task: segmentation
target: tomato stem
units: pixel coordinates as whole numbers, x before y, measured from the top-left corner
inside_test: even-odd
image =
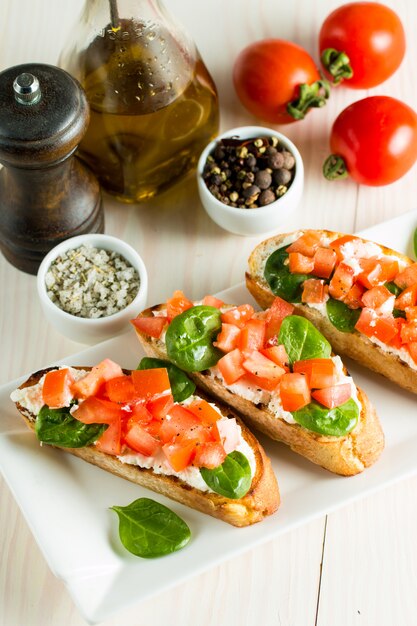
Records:
[[[350,64],[350,59],[343,51],[339,51],[333,48],[327,48],[322,52],[321,57],[322,64],[333,78],[333,84],[337,85],[338,84],[345,79],[350,79],[353,75],[353,70]]]
[[[332,181],[346,178],[348,174],[345,161],[340,155],[332,154],[326,159],[323,165],[323,174],[325,178]]]
[[[311,108],[323,107],[330,94],[330,85],[328,81],[324,79],[320,79],[310,85],[306,83],[300,85],[299,89],[300,93],[298,98],[292,101],[287,104],[287,112],[297,120],[304,119],[305,115],[309,110]]]

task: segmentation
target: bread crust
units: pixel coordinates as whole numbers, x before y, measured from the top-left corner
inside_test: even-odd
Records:
[[[255,437],[240,419],[229,408],[216,403],[224,416],[235,417],[242,429],[242,435],[253,451],[256,459],[256,470],[251,487],[247,494],[242,498],[234,500],[215,493],[201,491],[189,485],[177,477],[155,474],[152,469],[147,469],[121,462],[117,457],[103,453],[92,446],[74,449],[66,448],[56,448],[76,456],[113,474],[154,491],[197,510],[222,520],[237,527],[247,526],[260,521],[277,510],[280,503],[280,496],[277,481],[270,462],[263,449]],[[34,431],[36,418],[17,402],[16,405],[28,427]],[[48,368],[32,374],[19,388],[24,388],[36,384],[45,373],[53,368]],[[91,367],[77,367],[77,369],[91,370]]]
[[[334,473],[346,476],[355,475],[373,464],[379,457],[384,447],[384,437],[377,414],[363,390],[358,388],[358,398],[362,406],[360,417],[354,430],[343,437],[335,437],[323,436],[308,430],[297,424],[291,424],[278,417],[266,407],[257,405],[225,388],[220,379],[216,379],[207,372],[187,373],[200,389],[215,398],[224,402],[237,411],[251,428],[256,428],[273,439],[284,443],[296,452],[318,465]],[[150,337],[135,328],[138,337],[143,348],[148,355],[164,359],[168,359],[164,342]],[[163,304],[142,311],[141,316],[148,317],[156,310],[161,309]]]
[[[310,320],[330,342],[336,353],[352,358],[371,370],[383,375],[403,388],[417,394],[417,371],[413,369],[396,355],[388,353],[365,336],[357,331],[346,333],[340,331],[332,325],[328,318],[323,316],[319,311],[304,304],[294,304],[296,312]],[[271,305],[275,297],[264,277],[264,268],[266,260],[273,251],[282,246],[282,242],[293,233],[288,233],[273,237],[262,242],[254,249],[249,258],[248,263],[249,269],[246,273],[246,286],[259,305],[265,309]],[[396,257],[408,266],[414,262],[404,255],[379,244],[385,254]],[[343,236],[343,234],[324,230],[320,232],[334,239]],[[360,238],[365,242],[370,240]]]

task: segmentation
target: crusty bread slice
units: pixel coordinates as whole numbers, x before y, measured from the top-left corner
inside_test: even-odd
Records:
[[[94,445],[76,449],[59,448],[88,462],[127,480],[152,490],[197,510],[215,517],[235,526],[241,527],[253,524],[260,521],[277,510],[280,503],[278,484],[269,459],[255,437],[242,422],[229,408],[217,403],[219,408],[224,416],[236,418],[242,430],[242,435],[254,452],[256,463],[256,470],[250,490],[242,499],[231,499],[215,493],[198,490],[175,476],[168,476],[154,473],[152,469],[147,469],[121,462],[117,457],[106,454],[96,449]],[[36,417],[17,403],[17,407],[29,428],[34,430]],[[44,369],[33,374],[19,388],[34,386],[48,370]],[[81,369],[89,370],[88,366]]]
[[[311,321],[330,342],[336,353],[350,357],[370,369],[384,376],[413,393],[417,393],[417,370],[412,368],[395,354],[388,353],[365,336],[357,331],[350,333],[341,332],[324,316],[318,310],[303,304],[294,304],[297,313],[304,316]],[[282,234],[261,242],[252,252],[248,261],[249,268],[246,274],[246,286],[259,305],[264,309],[271,305],[275,297],[264,277],[265,263],[272,252],[282,246],[289,234]],[[414,262],[407,257],[384,246],[379,245],[385,254],[396,257],[408,266]],[[343,234],[323,230],[322,233],[334,240]]]
[[[358,388],[358,398],[362,406],[359,423],[349,434],[343,437],[332,437],[320,435],[308,430],[297,424],[291,424],[276,415],[265,406],[256,405],[227,389],[220,380],[204,372],[186,373],[202,390],[213,397],[226,403],[238,412],[246,423],[264,433],[273,439],[285,443],[293,450],[313,462],[334,473],[348,476],[357,474],[373,464],[379,457],[384,447],[384,436],[376,412],[363,391]],[[168,359],[165,344],[162,340],[152,338],[135,328],[139,340],[146,353],[151,356]],[[140,315],[146,317],[152,316],[154,311],[162,309],[165,305],[158,305],[143,311]]]

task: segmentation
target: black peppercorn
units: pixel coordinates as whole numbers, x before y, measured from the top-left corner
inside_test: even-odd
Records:
[[[282,167],[284,163],[284,158],[282,153],[278,152],[276,152],[276,153],[269,156],[267,160],[267,163],[268,167],[274,170],[278,169]]]
[[[293,156],[290,152],[286,151],[284,151],[280,154],[282,154],[284,160],[283,161],[283,167],[288,170],[290,170],[294,168],[295,164],[295,160]]]
[[[264,206],[269,204],[275,201],[276,197],[274,193],[271,189],[266,189],[261,192],[261,193],[258,198],[258,202],[260,206]]]
[[[290,181],[292,177],[291,173],[288,169],[282,168],[279,169],[274,171],[272,177],[273,175],[273,181],[275,185],[287,185]]]

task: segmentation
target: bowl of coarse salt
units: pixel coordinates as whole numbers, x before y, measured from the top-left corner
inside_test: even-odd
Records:
[[[128,330],[130,326],[129,321],[146,307],[148,284],[147,271],[142,259],[132,246],[115,237],[102,234],[86,234],[67,239],[52,249],[44,258],[37,273],[37,287],[42,309],[47,320],[61,333],[76,342],[88,344],[93,344],[120,334]]]

